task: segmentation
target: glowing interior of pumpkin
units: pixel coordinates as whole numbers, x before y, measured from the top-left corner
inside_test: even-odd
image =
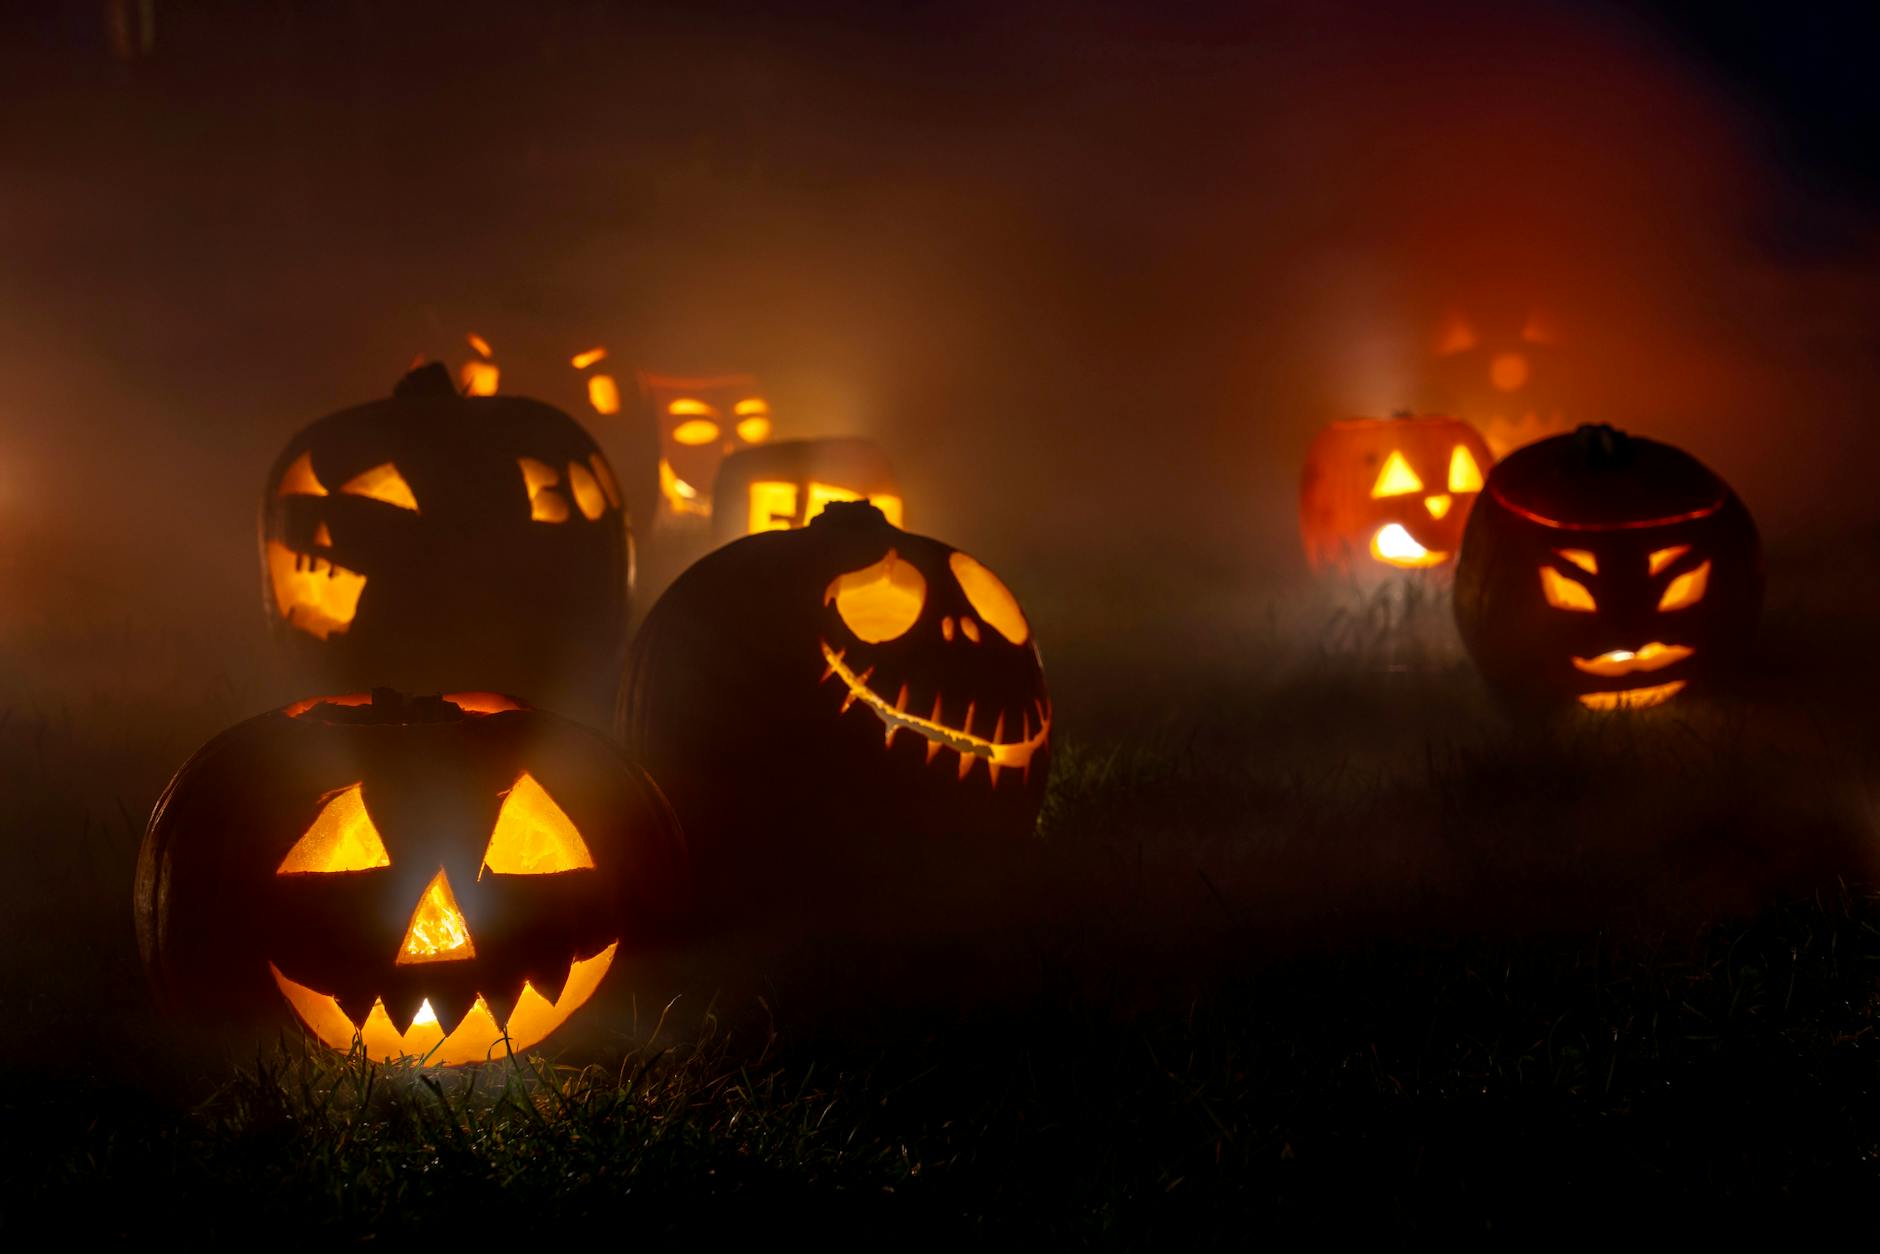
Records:
[[[447,1035],[427,999],[403,1030],[392,1021],[382,998],[376,1000],[363,1023],[355,1023],[340,1009],[336,998],[295,981],[270,963],[278,987],[309,1030],[328,1047],[349,1051],[358,1040],[375,1061],[414,1056],[436,1066],[484,1061],[502,1048],[525,1049],[543,1040],[588,999],[612,963],[617,941],[592,956],[572,959],[564,989],[552,1004],[526,982],[506,1023],[498,1024],[481,994]],[[531,775],[524,771],[505,794],[479,872],[506,875],[558,874],[595,868],[590,849],[567,814]],[[368,810],[361,782],[325,794],[315,819],[283,859],[276,874],[299,875],[372,871],[392,865],[388,850]],[[394,958],[395,965],[421,965],[475,960],[475,942],[445,869],[441,866],[419,895]]]
[[[1404,569],[1413,569],[1433,567],[1446,562],[1450,555],[1445,551],[1428,550],[1413,538],[1402,524],[1393,522],[1385,525],[1374,534],[1370,547],[1372,557],[1385,564]]]
[[[825,591],[824,604],[834,603],[845,625],[859,639],[873,644],[895,639],[910,629],[919,618],[926,599],[926,580],[919,570],[891,549],[881,560],[862,569],[838,576]]]
[[[500,380],[500,371],[493,359],[493,350],[486,340],[475,333],[468,333],[465,340],[477,356],[463,365],[460,371],[460,381],[466,394],[474,396],[492,396],[497,393]]]
[[[1611,692],[1581,693],[1578,699],[1585,708],[1598,711],[1608,711],[1620,709],[1642,709],[1661,705],[1672,698],[1686,686],[1686,681],[1679,680],[1658,685]]]
[[[267,568],[278,614],[284,622],[323,641],[348,631],[367,581],[366,575],[340,565],[325,554],[300,552],[273,538],[266,545]],[[414,493],[393,462],[388,462],[364,470],[341,485],[339,491],[416,513],[420,509]],[[310,452],[302,452],[283,473],[275,489],[278,497],[309,496],[324,497],[330,494],[313,469]],[[323,521],[315,530],[313,542],[318,549],[332,546],[332,534]]]
[[[1693,655],[1695,650],[1685,645],[1670,645],[1656,641],[1645,644],[1636,650],[1612,650],[1590,658],[1573,657],[1573,665],[1583,672],[1604,677],[1620,677],[1631,673],[1656,671],[1683,661]]]
[[[1029,627],[1016,599],[998,577],[985,566],[963,552],[955,551],[949,556],[949,565],[969,602],[985,621],[1013,644],[1023,645],[1029,636]],[[969,633],[976,643],[976,626]],[[971,624],[973,620],[963,619],[963,626]]]
[[[700,494],[694,486],[677,476],[667,459],[662,457],[659,462],[660,490],[673,513],[710,516],[710,503],[700,498]]]
[[[817,516],[832,502],[862,500],[862,494],[845,487],[814,481],[803,484],[788,481],[765,480],[752,482],[749,487],[748,534],[771,530],[785,530],[806,525]],[[881,511],[889,523],[897,528],[904,526],[903,500],[898,495],[879,493],[865,498]],[[803,502],[803,514],[798,514],[799,501]]]
[[[867,686],[872,671],[856,672],[844,662],[844,655],[824,642],[821,647],[827,667],[823,679],[838,678],[848,691],[838,713],[845,713],[859,700],[884,724],[884,746],[892,746],[897,733],[908,730],[927,740],[926,758],[930,764],[942,749],[952,749],[958,756],[958,777],[963,782],[981,759],[987,763],[991,783],[996,786],[1002,769],[1018,769],[1028,777],[1031,760],[1048,739],[1051,718],[1049,705],[1041,700],[1021,714],[1021,739],[1005,741],[1006,713],[999,712],[988,738],[974,732],[975,707],[969,702],[961,728],[955,728],[942,721],[942,698],[936,693],[931,713],[925,717],[906,710],[909,692],[905,683],[892,704]]]

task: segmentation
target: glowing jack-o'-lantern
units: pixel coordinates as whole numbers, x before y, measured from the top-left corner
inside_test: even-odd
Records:
[[[290,442],[270,473],[262,511],[261,548],[268,611],[278,640],[305,687],[331,692],[391,682],[420,691],[496,686],[576,713],[618,685],[631,578],[631,542],[612,469],[589,435],[567,415],[532,399],[458,396],[443,367],[432,365],[408,374],[391,399],[343,411],[310,425]]]
[[[722,459],[728,454],[769,441],[773,431],[770,406],[754,376],[743,374],[708,377],[681,377],[639,373],[642,398],[651,410],[659,438],[658,521],[708,520],[713,513],[712,488]]]
[[[703,877],[760,884],[777,875],[802,889],[809,867],[841,863],[812,853],[894,857],[927,840],[952,850],[979,838],[1010,840],[1032,831],[1045,782],[1053,713],[1030,624],[1010,590],[980,562],[940,542],[901,531],[867,502],[835,502],[801,529],[751,535],[715,550],[688,569],[655,605],[635,642],[622,703],[622,729],[685,823]]]
[[[1575,703],[1593,710],[1651,707],[1728,668],[1745,651],[1760,608],[1762,585],[1760,544],[1751,516],[1729,487],[1699,461],[1677,448],[1601,426],[1586,426],[1518,450],[1495,468],[1470,523],[1456,582],[1455,607],[1459,630],[1479,669],[1497,690],[1516,703]]]
[[[1345,572],[1430,569],[1451,563],[1460,547],[1466,520],[1494,460],[1481,436],[1466,423],[1440,416],[1403,416],[1387,419],[1356,419],[1332,423],[1317,435],[1308,453],[1301,487],[1301,528],[1307,559],[1317,569]]]
[[[1538,310],[1496,310],[1492,307],[1472,317],[1454,310],[1441,321],[1433,340],[1428,397],[1448,412],[1461,416],[1475,424],[1498,459],[1514,449],[1567,429],[1563,408],[1569,371],[1556,320]]]
[[[828,438],[811,440],[783,441],[727,455],[714,485],[714,539],[722,544],[741,535],[804,526],[835,501],[866,500],[879,508],[892,526],[904,526],[903,498],[886,457],[872,441],[856,438]]]
[[[324,1044],[342,1051],[359,1042],[374,1060],[413,1056],[444,1065],[477,1062],[540,1043],[588,1002],[613,966],[666,936],[687,907],[687,865],[676,822],[652,782],[602,734],[489,693],[408,699],[384,691],[301,703],[238,724],[205,746],[177,774],[152,814],[139,859],[134,902],[140,949],[158,995],[173,1011],[199,1026],[264,1027],[287,1011]]]

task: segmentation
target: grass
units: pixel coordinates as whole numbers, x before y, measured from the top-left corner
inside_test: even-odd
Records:
[[[1763,668],[1721,699],[1630,718],[1511,724],[1475,689],[1432,604],[1366,601],[1273,612],[1214,606],[1213,620],[1249,625],[1184,642],[1177,666],[1072,637],[1051,658],[1065,724],[1037,842],[1001,864],[973,866],[813,936],[729,938],[644,962],[623,1002],[552,1060],[438,1075],[313,1054],[295,1037],[238,1057],[194,1047],[146,1006],[124,907],[142,816],[168,771],[215,728],[272,699],[264,681],[212,647],[145,667],[131,638],[112,651],[138,677],[12,679],[0,737],[19,872],[0,888],[10,942],[0,954],[0,1000],[12,1026],[0,1059],[0,1224],[17,1231],[55,1217],[75,1237],[170,1231],[226,1240],[264,1229],[323,1243],[459,1234],[477,1241],[575,1227],[667,1242],[810,1234],[829,1240],[1189,1247],[1366,1229],[1506,1235],[1743,1232],[1757,1219],[1853,1219],[1880,1182],[1880,915],[1868,781],[1879,753],[1865,670],[1829,683],[1784,658],[1824,667],[1880,613],[1813,615],[1806,591],[1777,589]]]

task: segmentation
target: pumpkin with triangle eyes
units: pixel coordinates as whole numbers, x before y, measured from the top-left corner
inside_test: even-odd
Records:
[[[387,684],[416,691],[498,688],[562,710],[594,716],[593,693],[613,691],[622,665],[632,567],[631,539],[613,472],[592,439],[574,420],[546,404],[513,396],[459,396],[443,366],[434,364],[408,374],[391,398],[334,414],[306,428],[289,443],[270,473],[262,511],[261,548],[266,607],[279,645],[302,691],[349,691]]]
[[[161,1002],[193,1026],[241,1031],[292,1016],[325,1045],[345,1051],[358,1042],[377,1061],[410,1055],[443,1064],[478,1062],[540,1043],[583,1007],[611,970],[669,935],[687,906],[688,874],[683,837],[656,786],[601,733],[490,693],[407,699],[381,689],[373,694],[308,701],[243,722],[204,746],[176,775],[153,812],[136,868],[135,915],[143,961]]]
[[[1458,629],[1477,667],[1500,694],[1516,705],[1578,705],[1594,711],[1655,706],[1730,669],[1746,653],[1760,608],[1763,584],[1759,537],[1748,511],[1726,483],[1684,450],[1602,426],[1586,426],[1518,449],[1496,467],[1471,518],[1457,574],[1454,603]]]
[[[1452,563],[1460,547],[1467,518],[1494,459],[1482,437],[1469,424],[1444,416],[1402,416],[1386,419],[1361,418],[1331,423],[1317,435],[1308,453],[1301,488],[1301,528],[1307,559],[1315,569],[1351,573],[1440,568]]]
[[[944,543],[902,531],[867,502],[835,502],[803,528],[747,536],[709,554],[684,572],[654,607],[634,644],[622,700],[622,730],[630,746],[660,782],[689,833],[702,882],[763,887],[768,882],[825,886],[859,868],[926,848],[956,853],[981,840],[1004,844],[1032,832],[1047,775],[1052,709],[1030,624],[1014,596],[985,565]]]

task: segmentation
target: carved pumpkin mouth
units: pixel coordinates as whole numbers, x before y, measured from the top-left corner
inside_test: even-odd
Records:
[[[277,540],[267,541],[267,562],[276,605],[284,622],[323,641],[349,630],[368,577],[318,554],[298,552]]]
[[[1048,700],[1039,700],[1020,714],[1020,740],[1003,740],[1008,717],[1002,710],[996,719],[989,739],[973,732],[975,707],[968,704],[964,728],[954,728],[941,721],[941,696],[936,694],[931,715],[925,717],[907,711],[908,688],[904,684],[895,702],[889,702],[867,686],[873,667],[858,674],[844,662],[844,654],[822,641],[821,649],[828,667],[822,679],[839,678],[848,691],[838,713],[844,713],[859,700],[884,723],[884,745],[891,746],[897,733],[910,731],[927,741],[926,759],[930,764],[942,749],[952,749],[958,756],[958,778],[964,782],[978,760],[986,761],[991,782],[996,787],[1002,769],[1019,770],[1027,779],[1033,756],[1048,740],[1052,712]]]
[[[1637,650],[1612,650],[1591,658],[1572,657],[1572,661],[1575,668],[1585,673],[1603,677],[1615,678],[1638,672],[1654,672],[1676,664],[1692,656],[1696,650],[1685,645],[1671,645],[1653,641],[1642,646]]]
[[[500,1024],[481,993],[457,1023],[442,1023],[429,1000],[423,1001],[403,1030],[395,1024],[382,998],[376,1000],[362,1022],[354,1023],[332,995],[320,993],[287,977],[272,963],[268,964],[275,981],[306,1027],[328,1047],[345,1053],[359,1040],[369,1058],[382,1062],[404,1057],[420,1058],[426,1065],[452,1066],[486,1061],[509,1050],[524,1051],[548,1037],[591,997],[610,967],[618,947],[617,940],[592,956],[572,961],[559,996],[552,1002],[525,980],[506,1021]]]
[[[1404,569],[1420,569],[1440,565],[1450,560],[1450,552],[1427,549],[1418,542],[1401,523],[1390,523],[1379,529],[1373,536],[1370,547],[1372,556],[1382,563]]]
[[[1582,706],[1591,710],[1639,709],[1650,708],[1667,702],[1686,686],[1686,681],[1678,680],[1662,684],[1615,691],[1595,692],[1579,694],[1578,699]]]

